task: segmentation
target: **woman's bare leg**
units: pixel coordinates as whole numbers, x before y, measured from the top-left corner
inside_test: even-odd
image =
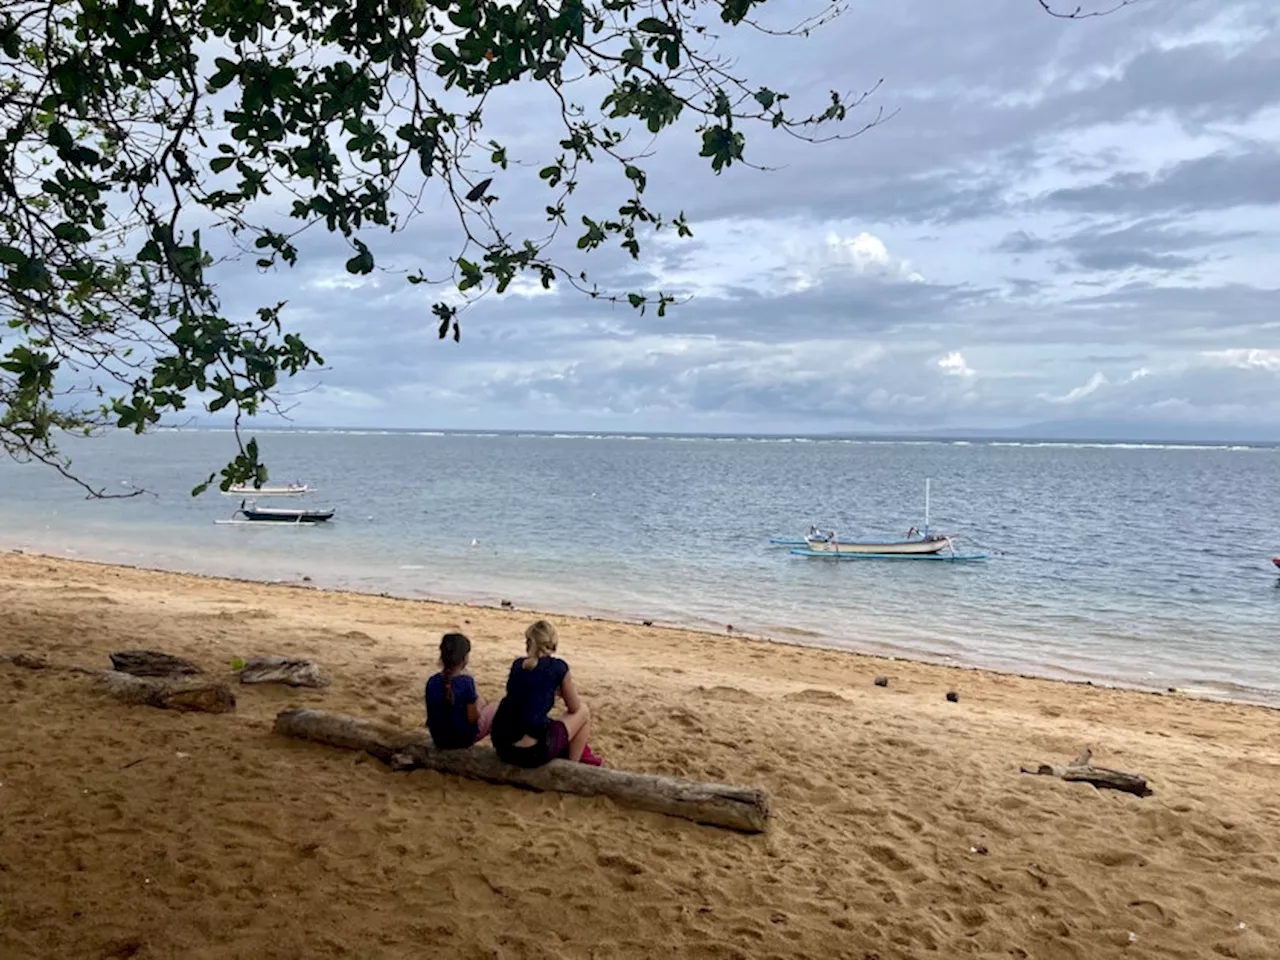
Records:
[[[573,762],[580,762],[587,743],[590,726],[590,711],[586,704],[582,703],[579,710],[569,713],[562,714],[558,719],[565,725],[569,738],[567,759]]]

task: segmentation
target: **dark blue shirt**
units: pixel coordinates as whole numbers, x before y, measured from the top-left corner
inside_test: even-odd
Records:
[[[554,708],[558,691],[565,677],[569,672],[569,665],[563,660],[553,657],[540,658],[532,670],[523,669],[524,658],[516,658],[510,670],[506,688],[506,698],[509,702],[503,712],[507,715],[507,721],[513,728],[510,733],[521,732],[512,738],[512,743],[527,734],[536,736],[548,725],[548,716]]]
[[[447,702],[443,674],[437,673],[428,680],[425,689],[425,701],[428,729],[436,746],[441,749],[457,749],[474,745],[478,732],[478,726],[468,720],[468,706],[479,699],[473,677],[465,675],[453,676],[450,681],[453,692],[453,705]]]

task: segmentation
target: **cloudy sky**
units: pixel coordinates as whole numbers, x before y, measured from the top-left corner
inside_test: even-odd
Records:
[[[901,0],[894,4],[860,3],[806,40],[744,35],[724,40],[741,73],[819,107],[828,89],[857,90],[884,81],[861,118],[882,107],[893,119],[855,139],[812,146],[757,130],[748,154],[778,170],[711,174],[688,127],[664,136],[648,166],[654,205],[689,215],[694,239],[651,242],[638,264],[610,251],[568,261],[609,289],[660,288],[692,297],[662,318],[588,300],[572,291],[485,299],[464,314],[462,343],[438,341],[427,307],[438,291],[406,286],[398,273],[347,276],[340,244],[322,248],[297,269],[264,277],[234,263],[223,269],[230,304],[288,298],[290,320],[325,357],[328,366],[294,399],[296,423],[339,426],[805,432],[1003,427],[1060,420],[1204,425],[1203,431],[1280,424],[1280,7],[1272,0],[1144,0],[1106,17],[1070,22],[1049,18],[1034,0]],[[556,119],[535,92],[514,91],[491,112],[492,132],[534,171],[556,153]],[[441,273],[458,243],[456,220],[431,205],[410,230],[376,247],[387,262]],[[549,202],[515,172],[495,177],[498,213],[519,225]],[[623,200],[616,178],[584,182],[583,213]],[[820,8],[776,0],[771,18]]]

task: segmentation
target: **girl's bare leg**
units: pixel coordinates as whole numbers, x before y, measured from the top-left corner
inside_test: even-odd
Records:
[[[478,730],[476,738],[476,743],[487,737],[490,733],[494,716],[498,707],[498,703],[491,703],[486,705],[481,709],[478,721]]]

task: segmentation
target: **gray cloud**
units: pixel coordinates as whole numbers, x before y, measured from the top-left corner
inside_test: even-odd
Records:
[[[1144,214],[1197,210],[1218,210],[1251,205],[1270,206],[1280,203],[1280,149],[1274,144],[1255,144],[1243,151],[1221,151],[1205,156],[1172,164],[1154,173],[1117,173],[1101,182],[1053,191],[1042,200],[1048,206],[1080,212]]]
[[[1096,224],[1073,233],[1048,239],[1036,237],[1024,230],[1015,231],[1004,238],[996,249],[1001,252],[1020,255],[1059,250],[1068,257],[1070,266],[1087,271],[1114,271],[1138,268],[1162,271],[1175,271],[1194,266],[1211,256],[1206,251],[1218,244],[1257,237],[1257,231],[1213,232],[1180,228],[1168,220],[1145,220],[1117,227]],[[1196,250],[1198,255],[1187,255]]]

